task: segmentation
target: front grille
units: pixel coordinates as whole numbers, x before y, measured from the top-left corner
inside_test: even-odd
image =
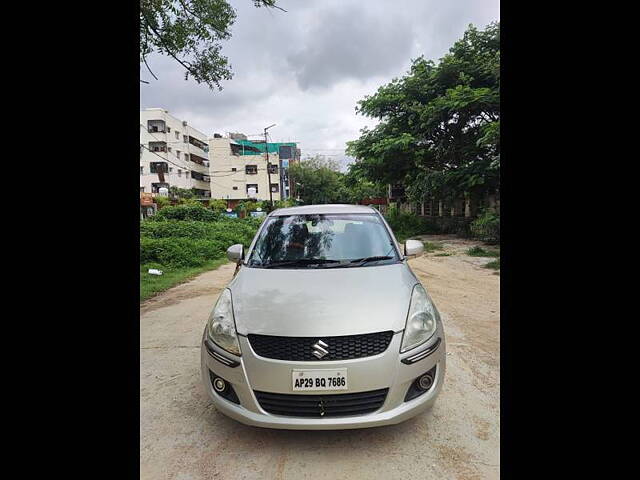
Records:
[[[268,412],[277,415],[297,417],[324,417],[353,416],[371,413],[381,408],[387,396],[388,388],[365,392],[342,394],[320,395],[294,394],[283,394],[254,391],[257,399],[263,409]]]
[[[267,358],[296,361],[315,361],[344,360],[367,357],[382,353],[387,349],[393,336],[393,331],[386,331],[377,333],[343,336],[317,337],[292,337],[249,334],[248,338],[252,348],[257,355]],[[314,350],[313,346],[320,340],[328,345],[326,349],[329,353],[320,359],[313,355]]]

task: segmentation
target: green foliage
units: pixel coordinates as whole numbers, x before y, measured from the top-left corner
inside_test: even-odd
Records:
[[[285,208],[296,206],[296,201],[292,199],[288,199],[284,200],[280,200],[274,201],[274,209]]]
[[[423,242],[424,244],[424,248],[425,252],[430,253],[435,252],[433,251],[441,250],[444,248],[440,243],[430,242],[426,241],[428,242]]]
[[[221,41],[229,39],[231,35],[231,28],[236,18],[236,12],[226,0],[141,0],[140,5],[139,37],[140,41],[140,63],[147,65],[146,58],[150,53],[155,52],[171,57],[185,69],[185,80],[192,76],[196,82],[207,84],[212,90],[215,86],[221,91],[220,81],[231,79],[232,74],[228,59],[221,54]],[[277,0],[252,0],[255,6],[275,7]]]
[[[171,198],[175,200],[179,200],[190,199],[194,197],[195,195],[192,189],[186,189],[180,188],[176,186],[169,186],[169,194]]]
[[[295,190],[305,204],[315,204],[342,203],[342,191],[338,164],[332,160],[328,160],[320,156],[316,156],[291,165],[290,164],[289,173],[291,180],[297,184]]]
[[[140,266],[140,301],[145,300],[165,290],[190,279],[203,272],[214,269],[227,262],[227,259],[224,257],[219,259],[208,261],[201,265],[196,267],[189,267],[169,268],[157,263],[148,263]],[[163,271],[163,275],[158,276],[149,274],[147,270],[151,268],[155,268]]]
[[[500,258],[497,259],[492,261],[483,266],[485,267],[484,268],[499,270],[500,268]]]
[[[496,189],[499,185],[500,163],[500,23],[491,23],[483,32],[470,25],[461,40],[457,41],[437,65],[421,57],[414,61],[407,75],[379,88],[375,94],[360,101],[357,110],[360,114],[381,121],[374,129],[363,128],[359,139],[348,143],[347,153],[357,158],[354,170],[369,180],[379,183],[405,183],[407,194],[412,200],[419,201],[430,197],[447,198],[461,197],[466,194],[477,196]]]
[[[470,227],[473,237],[491,244],[495,244],[500,243],[500,216],[495,212],[489,209],[487,209],[479,215],[479,217],[473,221]]]
[[[408,238],[418,235],[425,234],[435,234],[440,232],[438,228],[434,223],[423,217],[407,213],[403,213],[395,208],[391,208],[385,217],[394,234],[399,242],[403,242]]]
[[[176,267],[192,267],[202,265],[207,261],[224,257],[227,248],[233,244],[240,243],[248,247],[260,223],[259,219],[226,219],[215,222],[199,221],[180,221],[172,220],[151,222],[147,221],[142,222],[140,226],[140,259],[141,263],[155,262],[163,266]]]
[[[221,217],[212,211],[198,203],[191,205],[184,205],[168,206],[158,211],[157,214],[149,219],[155,222],[167,220],[190,220],[211,222],[216,221]]]
[[[154,201],[157,205],[159,210],[160,209],[171,205],[171,201],[168,197],[158,196],[154,197]]]
[[[475,246],[468,249],[466,253],[470,256],[479,257],[499,257],[501,252],[494,250],[487,250],[479,246]]]
[[[223,200],[219,199],[213,199],[211,200],[210,200],[208,208],[215,212],[215,213],[220,214],[226,211],[227,207],[227,202]]]
[[[237,243],[241,243],[248,247],[259,225],[255,220],[260,219],[229,219],[231,221],[223,220],[215,222],[189,221],[142,222],[140,226],[140,237],[157,239],[172,238],[186,238],[192,240],[220,240],[226,245],[225,250],[231,245]]]
[[[321,204],[334,203],[357,204],[365,198],[377,197],[386,195],[386,186],[373,183],[365,178],[356,170],[350,167],[347,174],[340,172],[338,163],[320,156],[316,156],[291,165],[289,170],[290,178],[297,184],[295,189],[304,204]]]

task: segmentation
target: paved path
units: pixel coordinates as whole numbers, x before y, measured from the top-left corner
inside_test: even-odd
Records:
[[[206,319],[220,291],[232,277],[234,265],[227,264],[146,302],[141,306],[140,385],[141,440],[140,465],[141,479],[236,479],[333,479],[498,479],[499,473],[499,276],[481,266],[489,260],[465,256],[463,252],[474,243],[442,235],[424,238],[442,243],[451,256],[434,256],[441,250],[410,261],[411,267],[431,294],[443,317],[448,348],[447,373],[443,390],[431,412],[395,426],[357,430],[312,432],[272,430],[244,426],[217,412],[201,387],[199,372],[199,343]]]

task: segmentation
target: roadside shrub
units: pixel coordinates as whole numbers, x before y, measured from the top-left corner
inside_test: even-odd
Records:
[[[203,265],[206,261],[223,258],[228,247],[234,244],[240,243],[248,247],[263,219],[259,218],[233,219],[222,216],[218,221],[177,220],[164,218],[144,221],[140,223],[140,264],[154,263],[166,267],[195,267]],[[166,207],[162,210],[169,210],[169,216],[187,217],[194,216],[202,216],[201,209],[206,212],[205,218],[212,218],[213,212],[202,207],[196,207],[196,214],[184,211],[193,207]],[[178,214],[173,213],[177,210]]]
[[[399,212],[397,209],[391,209],[388,215],[385,217],[399,242],[402,242],[410,237],[423,234],[431,234],[440,233],[439,229],[434,223],[423,217],[412,214]]]
[[[159,210],[163,208],[171,205],[171,200],[167,197],[159,196],[154,197],[154,201],[157,205]]]
[[[154,238],[142,237],[140,240],[140,260],[141,264],[155,262],[165,266],[178,267],[191,267],[200,266],[208,260],[216,259],[223,256],[228,246],[223,240],[194,240],[186,238]]]
[[[142,222],[140,226],[140,237],[153,238],[185,238],[193,240],[218,240],[228,244],[227,247],[235,243],[241,243],[246,246],[249,245],[259,225],[256,225],[254,221],[251,222],[237,219],[229,219],[230,221],[221,220],[216,222],[182,221],[177,220],[172,220],[160,222]]]
[[[220,215],[198,204],[186,204],[184,205],[168,206],[161,209],[151,218],[155,221],[172,220],[186,220],[210,222],[217,221],[220,217]]]
[[[491,244],[495,244],[500,243],[500,216],[496,213],[490,210],[486,210],[475,220],[471,223],[470,230],[473,237]]]
[[[219,199],[213,199],[211,200],[210,200],[208,208],[216,213],[216,214],[220,214],[227,210],[227,202],[223,200]]]
[[[486,250],[479,246],[475,246],[470,248],[466,251],[467,255],[477,257],[499,257],[500,255],[499,251],[493,250]]]

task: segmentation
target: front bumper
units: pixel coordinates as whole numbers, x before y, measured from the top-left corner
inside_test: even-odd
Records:
[[[236,360],[241,364],[235,367],[225,365],[209,353],[203,338],[201,352],[201,370],[203,384],[218,410],[230,417],[248,425],[271,428],[320,430],[361,428],[397,424],[429,409],[434,403],[443,385],[446,360],[444,334],[440,329],[424,347],[399,355],[402,332],[395,333],[389,346],[382,354],[369,357],[342,361],[308,362],[283,361],[259,357],[253,351],[247,338],[239,335],[242,357],[235,357],[214,345],[217,354]],[[292,394],[291,373],[293,369],[315,369],[335,368],[347,368],[349,389],[334,393],[354,393],[389,388],[383,407],[374,412],[365,415],[316,418],[286,416],[269,413],[262,409],[253,391]],[[435,366],[436,370],[435,381],[428,391],[410,401],[403,400],[414,380]],[[231,384],[237,395],[240,406],[223,398],[214,391],[209,371],[221,377]],[[434,344],[438,338],[442,338],[437,348],[425,358],[408,365],[401,361]]]

